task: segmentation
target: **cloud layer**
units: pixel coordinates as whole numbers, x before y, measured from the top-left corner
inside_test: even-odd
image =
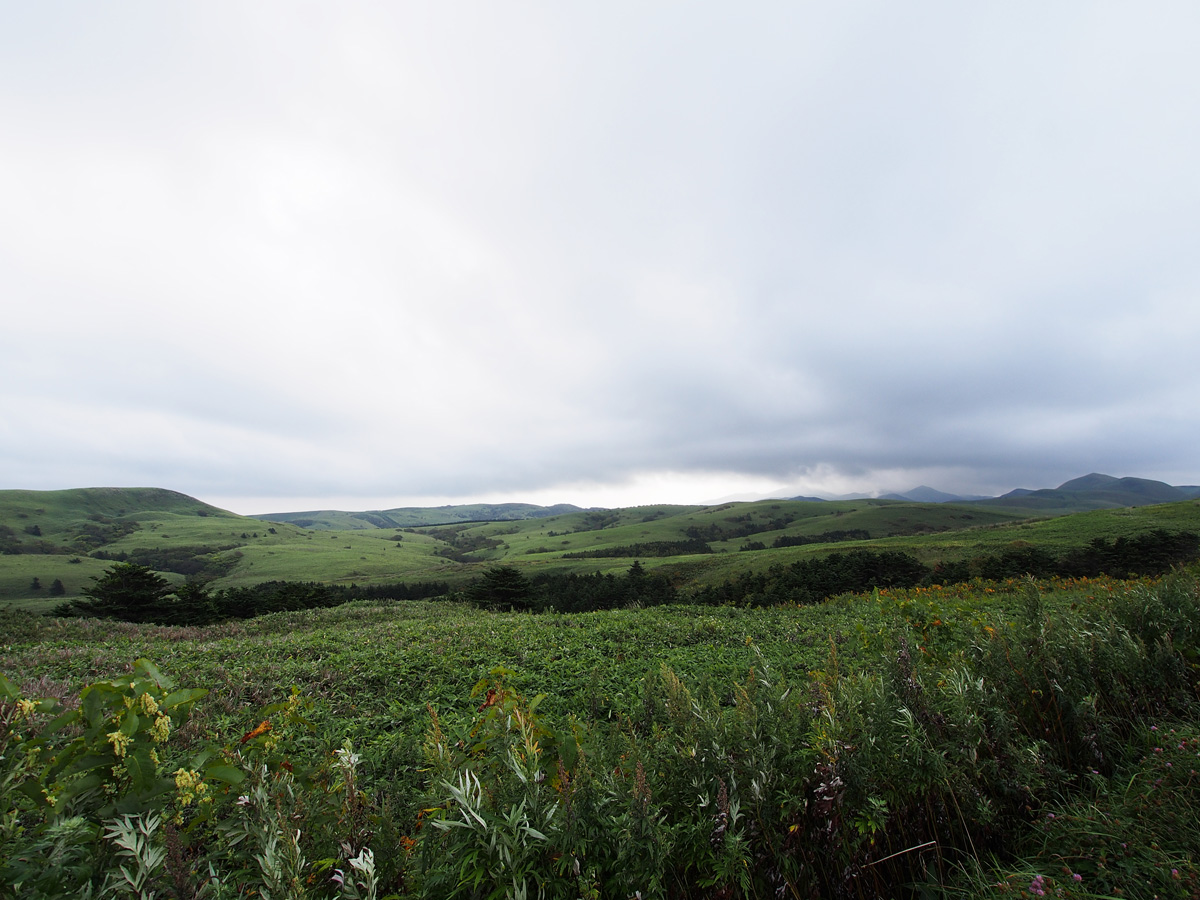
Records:
[[[534,3],[474,8],[219,2],[197,6],[34,4],[6,14],[0,48],[0,282],[6,301],[0,337],[0,465],[6,488],[142,483],[185,491],[240,511],[498,497],[608,505],[709,499],[729,492],[903,490],[921,482],[969,493],[1046,486],[1092,470],[1196,483],[1200,377],[1192,356],[1200,330],[1200,66],[1191,43],[1200,15],[1192,4],[1021,4],[983,10],[938,3],[760,4],[749,12],[717,4],[572,8]]]

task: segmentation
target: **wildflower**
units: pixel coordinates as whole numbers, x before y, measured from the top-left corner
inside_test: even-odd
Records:
[[[1037,896],[1044,896],[1046,892],[1045,889],[1044,877],[1039,874],[1031,881],[1029,889],[1031,893]]]
[[[152,738],[156,743],[165,743],[169,738],[171,727],[171,721],[168,715],[159,715],[155,720],[150,730]]]
[[[1083,880],[1081,875],[1077,873],[1073,873],[1072,876],[1073,880],[1077,882],[1081,882]]]
[[[147,716],[153,717],[158,713],[159,709],[158,705],[153,696],[149,693],[142,694],[142,706]]]
[[[352,752],[349,740],[344,746],[333,751],[336,758],[335,766],[346,771],[353,771],[361,760],[361,755]]]
[[[22,699],[17,701],[17,711],[19,717],[27,720],[32,719],[34,713],[38,705],[36,701],[29,699]]]
[[[204,799],[207,789],[199,772],[180,768],[175,773],[175,782],[179,795],[179,802],[181,807],[186,807],[198,798]]]
[[[123,758],[126,754],[127,747],[131,742],[131,738],[127,735],[118,730],[107,734],[107,740],[112,745],[114,754],[119,758]]]

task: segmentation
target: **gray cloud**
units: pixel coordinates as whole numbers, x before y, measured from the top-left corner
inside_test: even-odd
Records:
[[[618,501],[697,500],[740,489],[889,490],[924,482],[979,493],[1050,484],[1093,469],[1194,483],[1200,377],[1190,359],[1200,328],[1200,268],[1194,260],[1200,209],[1200,72],[1189,42],[1200,16],[1190,5],[1022,4],[994,9],[796,4],[571,10],[540,4],[474,9],[212,3],[202,7],[38,5],[10,13],[0,40],[0,272],[6,315],[0,334],[0,466],[9,488],[155,483],[239,507],[332,499],[382,506],[410,498],[496,496]]]

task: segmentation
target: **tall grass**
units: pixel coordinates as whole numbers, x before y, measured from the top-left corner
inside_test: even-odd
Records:
[[[1200,599],[1195,578],[1178,574],[1158,582],[1022,583],[941,590],[880,591],[800,612],[839,631],[817,639],[829,649],[804,671],[744,634],[741,677],[730,680],[704,636],[728,615],[738,628],[781,611],[664,610],[556,618],[558,661],[526,660],[563,673],[558,690],[530,696],[522,688],[536,682],[513,667],[487,670],[472,691],[452,684],[405,725],[421,731],[343,744],[362,696],[331,692],[311,704],[299,692],[255,715],[259,727],[216,741],[182,722],[183,706],[214,699],[173,693],[151,667],[88,688],[106,703],[72,720],[68,702],[34,701],[7,682],[0,706],[0,831],[5,889],[26,897],[137,892],[162,896],[334,896],[696,898],[979,896],[1192,896],[1200,885],[1198,858]],[[599,643],[612,658],[649,651],[666,627],[678,628],[679,655],[659,661],[614,703],[599,694],[614,687],[594,668],[581,672],[571,656]],[[301,616],[325,637],[290,649],[317,659],[350,633],[328,630],[332,620],[387,635],[383,613],[353,607]],[[409,688],[393,667],[401,656],[376,655],[378,669],[328,674],[399,696]],[[538,620],[478,613],[454,626],[480,642],[502,625]],[[129,712],[180,708],[169,729],[148,712],[130,725]],[[500,644],[475,644],[475,657],[502,656]],[[268,619],[251,628],[261,645],[276,626]],[[223,625],[227,640],[250,631]]]

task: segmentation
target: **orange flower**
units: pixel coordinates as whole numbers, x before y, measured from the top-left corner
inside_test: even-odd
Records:
[[[240,743],[243,744],[268,732],[271,728],[269,721],[264,720],[255,728],[251,731],[247,733],[241,738]]]

